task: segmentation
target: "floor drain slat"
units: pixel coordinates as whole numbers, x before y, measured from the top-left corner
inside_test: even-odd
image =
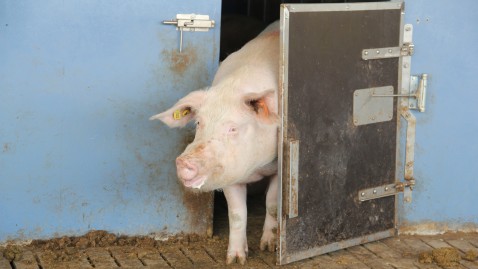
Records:
[[[207,255],[216,263],[218,263],[218,262],[214,256],[212,254],[207,248],[203,246],[204,247],[202,247]]]
[[[169,267],[174,268],[172,265],[165,256],[161,253],[160,254],[160,255],[163,259],[168,265]]]

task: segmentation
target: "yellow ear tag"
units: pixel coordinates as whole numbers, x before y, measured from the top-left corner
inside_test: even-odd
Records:
[[[173,112],[173,118],[176,120],[180,120],[182,115],[181,114],[180,110],[177,110]]]
[[[179,120],[183,117],[187,115],[191,112],[190,109],[183,109],[185,110],[180,111],[182,110],[177,110],[173,112],[173,117],[175,120]]]

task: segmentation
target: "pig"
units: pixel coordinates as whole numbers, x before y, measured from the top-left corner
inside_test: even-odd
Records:
[[[275,22],[236,52],[232,53],[221,63],[210,87],[189,93],[169,109],[150,118],[152,120],[160,120],[170,127],[184,127],[189,121],[195,121],[196,129],[194,141],[188,145],[182,154],[176,158],[177,177],[186,188],[201,191],[223,190],[227,201],[229,224],[229,238],[226,263],[246,263],[248,245],[246,236],[247,212],[246,202],[247,184],[258,181],[266,177],[270,179],[266,195],[266,215],[260,245],[261,250],[275,251],[276,244],[278,179],[277,170],[277,137],[279,124],[278,107],[279,45],[279,23]]]

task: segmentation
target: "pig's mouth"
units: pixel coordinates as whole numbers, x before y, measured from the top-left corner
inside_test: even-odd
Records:
[[[199,189],[205,184],[207,177],[205,176],[198,176],[189,180],[187,180],[183,179],[182,181],[185,187],[193,188],[198,189]]]

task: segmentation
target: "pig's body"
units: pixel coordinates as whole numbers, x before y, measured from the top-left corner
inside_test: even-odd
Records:
[[[270,175],[271,179],[266,198],[267,213],[260,245],[263,250],[267,248],[271,251],[275,251],[275,235],[277,207],[277,129],[278,125],[277,106],[278,75],[279,67],[279,25],[275,22],[240,50],[232,54],[220,65],[211,87],[207,90],[195,91],[183,98],[170,109],[151,118],[161,120],[171,127],[181,127],[191,120],[196,120],[197,126],[195,139],[176,160],[178,177],[186,187],[206,191],[223,189],[227,200],[230,230],[229,245],[227,255],[227,264],[237,260],[241,263],[245,262],[248,250],[246,236],[247,209],[246,204],[246,185]]]

